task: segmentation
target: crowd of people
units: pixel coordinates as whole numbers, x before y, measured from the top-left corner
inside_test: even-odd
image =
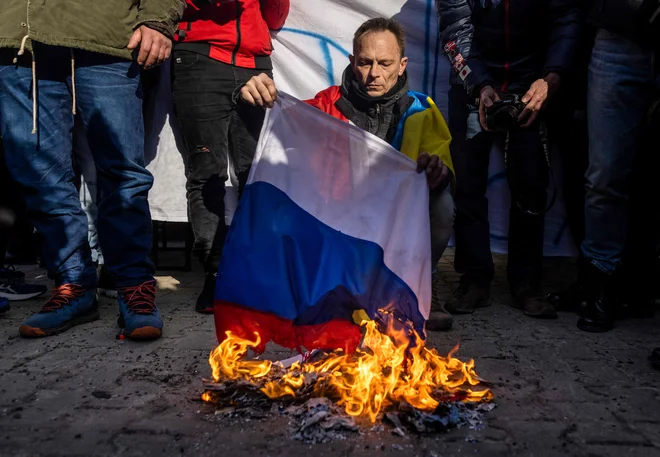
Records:
[[[512,305],[533,318],[556,318],[558,309],[579,312],[578,329],[590,332],[609,332],[618,318],[651,313],[658,240],[658,191],[643,176],[656,151],[648,136],[660,125],[660,87],[656,56],[660,35],[657,2],[600,0],[437,0],[439,41],[451,67],[447,123],[431,97],[409,90],[404,30],[394,19],[372,18],[355,31],[352,52],[340,85],[327,88],[306,103],[384,140],[417,163],[417,171],[428,176],[432,262],[436,265],[454,234],[456,271],[461,274],[460,285],[446,304],[434,296],[427,330],[448,330],[456,315],[472,313],[490,304],[493,271],[486,192],[490,151],[497,144],[503,151],[511,198],[507,271]],[[217,271],[226,233],[224,198],[229,162],[243,191],[265,114],[278,97],[273,73],[271,32],[283,28],[290,8],[289,0],[163,0],[159,2],[109,0],[90,10],[82,0],[37,4],[22,0],[7,0],[0,18],[0,133],[2,140],[0,223],[0,312],[9,310],[9,301],[34,298],[47,292],[45,287],[29,283],[5,258],[10,238],[32,226],[39,235],[38,257],[56,285],[42,310],[26,320],[18,329],[24,337],[48,336],[99,318],[96,289],[116,290],[123,336],[135,339],[160,338],[163,325],[156,303],[150,211],[147,196],[153,180],[144,163],[143,90],[152,67],[171,64],[174,107],[183,137],[189,220],[206,278],[195,307],[199,313],[212,313]],[[544,219],[555,198],[557,184],[550,168],[550,146],[557,145],[562,157],[571,231],[579,247],[579,274],[574,284],[547,297],[541,295]],[[93,183],[76,164],[77,138],[84,138],[95,163]],[[81,204],[81,193],[92,194],[96,213],[92,224]],[[658,350],[650,358],[660,365]]]

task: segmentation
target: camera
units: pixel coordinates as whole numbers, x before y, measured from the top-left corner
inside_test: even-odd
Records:
[[[513,94],[507,94],[505,95],[500,95],[500,100],[494,102],[492,106],[485,109],[486,120],[486,124],[489,130],[507,132],[518,127],[518,118],[524,109],[526,104],[522,102],[520,96]]]

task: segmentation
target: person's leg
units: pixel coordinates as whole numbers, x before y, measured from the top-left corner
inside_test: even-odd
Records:
[[[120,325],[124,326],[123,334],[131,338],[148,339],[160,337],[163,323],[154,302],[155,297],[154,266],[149,256],[152,245],[152,226],[147,194],[154,181],[144,164],[144,131],[142,111],[142,97],[139,68],[134,62],[100,54],[75,50],[75,88],[80,118],[87,134],[87,139],[97,170],[98,230],[101,244],[104,248],[105,264],[115,280],[120,308]]]
[[[587,308],[577,326],[586,331],[607,331],[613,327],[615,296],[613,274],[620,269],[623,251],[627,239],[629,211],[628,205],[629,187],[629,177],[640,141],[644,120],[652,100],[653,76],[653,60],[651,52],[645,51],[626,39],[610,32],[600,30],[597,36],[589,68],[588,117],[589,139],[589,165],[586,175],[585,238],[582,244],[582,252],[587,262]]]
[[[493,143],[493,136],[481,130],[476,108],[471,108],[469,99],[462,86],[451,86],[449,93],[449,126],[452,136],[451,153],[457,179],[457,185],[454,198],[456,207],[455,230],[456,249],[455,254],[455,267],[457,272],[462,273],[461,284],[455,295],[447,304],[447,309],[453,313],[473,312],[476,307],[489,305],[489,286],[494,273],[494,269],[490,245],[490,230],[488,218],[488,202],[486,194],[490,153]]]
[[[543,318],[556,318],[556,312],[552,306],[539,296],[542,271],[545,211],[547,204],[547,188],[549,172],[548,164],[549,144],[547,140],[543,141],[539,125],[535,125],[530,128],[510,131],[508,146],[505,146],[505,158],[511,197],[509,232],[507,273],[514,306],[522,308],[528,316]]]
[[[30,55],[21,57],[17,65],[12,65],[13,52],[0,51],[0,134],[3,139],[7,166],[14,180],[20,185],[31,217],[46,242],[43,251],[44,261],[50,278],[55,279],[56,287],[53,297],[46,303],[42,312],[31,317],[19,329],[23,336],[43,336],[61,332],[76,324],[95,319],[99,316],[95,297],[96,273],[91,262],[89,246],[87,240],[87,222],[74,183],[71,149],[71,131],[74,123],[71,108],[71,94],[66,83],[68,50],[36,44],[35,51],[39,61],[36,76],[36,133],[31,133],[33,120],[32,86],[33,80]]]
[[[431,307],[431,314],[426,326],[427,330],[449,330],[453,323],[453,317],[448,313],[440,299],[439,295],[436,291],[436,285],[441,279],[435,269],[446,248],[453,233],[453,228],[455,217],[455,209],[454,200],[451,191],[451,187],[438,191],[431,191],[429,196],[430,226],[432,262],[434,272],[433,277],[433,291]]]
[[[228,133],[232,103],[231,98],[235,85],[233,67],[200,54],[184,51],[175,51],[173,62],[173,90],[174,106],[186,147],[186,160],[188,212],[195,239],[195,250],[201,259],[206,274],[205,285],[198,299],[196,310],[205,313],[212,312],[213,298],[217,265],[225,234],[225,184],[228,174]]]
[[[445,250],[454,231],[455,211],[455,206],[450,185],[446,188],[438,192],[431,191],[429,196],[430,218],[431,243],[432,257],[432,267],[435,269]]]

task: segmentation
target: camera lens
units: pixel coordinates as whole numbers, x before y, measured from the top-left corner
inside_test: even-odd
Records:
[[[493,115],[493,125],[496,130],[504,131],[508,131],[512,129],[518,125],[518,120],[519,112],[517,108],[513,106],[505,106],[500,109],[495,113]]]

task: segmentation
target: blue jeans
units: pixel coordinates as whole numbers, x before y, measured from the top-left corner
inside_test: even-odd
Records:
[[[135,286],[152,279],[154,268],[148,257],[152,243],[151,220],[147,197],[153,178],[144,166],[144,136],[142,112],[142,93],[138,66],[132,62],[95,53],[75,50],[75,85],[71,78],[71,54],[69,49],[36,44],[34,54],[36,67],[37,133],[32,135],[33,111],[31,57],[27,55],[20,58],[17,65],[11,63],[15,50],[0,50],[0,133],[3,139],[7,166],[13,178],[22,187],[29,211],[37,229],[43,234],[45,241],[43,257],[49,275],[58,285],[72,283],[91,288],[96,286],[97,276],[91,258],[88,240],[88,223],[75,186],[72,159],[73,93],[97,170],[99,234],[108,270],[115,275],[117,287]]]
[[[626,39],[608,31],[600,30],[596,39],[590,63],[587,109],[589,141],[589,165],[586,174],[585,219],[585,238],[582,245],[582,252],[597,268],[608,274],[619,268],[627,236],[629,215],[628,210],[629,185],[628,178],[632,170],[634,157],[640,145],[645,117],[653,101],[654,91],[654,73],[652,53],[644,50]]]

